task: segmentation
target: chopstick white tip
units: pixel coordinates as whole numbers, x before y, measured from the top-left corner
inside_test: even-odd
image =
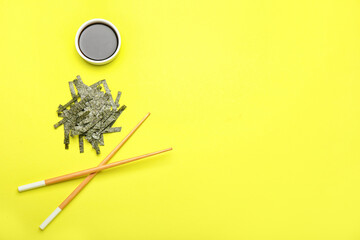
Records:
[[[54,212],[50,214],[48,218],[40,225],[40,229],[43,230],[44,230],[51,221],[63,210],[58,207],[54,210]]]
[[[44,180],[40,181],[24,185],[18,187],[18,191],[21,192],[36,188],[38,188],[46,185]]]

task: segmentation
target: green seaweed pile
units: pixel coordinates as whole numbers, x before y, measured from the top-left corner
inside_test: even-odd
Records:
[[[57,112],[59,117],[63,119],[54,125],[55,129],[64,124],[64,139],[65,149],[69,149],[70,136],[74,137],[76,134],[79,138],[79,145],[80,153],[84,152],[84,138],[89,142],[99,155],[100,151],[99,146],[104,146],[104,139],[103,135],[107,133],[120,132],[122,127],[112,127],[126,107],[125,105],[120,107],[119,103],[121,92],[118,92],[116,99],[114,101],[109,88],[105,80],[99,81],[89,86],[85,85],[79,75],[75,80],[69,82],[69,86],[72,99],[64,105],[59,105]],[[106,91],[102,91],[103,88]]]

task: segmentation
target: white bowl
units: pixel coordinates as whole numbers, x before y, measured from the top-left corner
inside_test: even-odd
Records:
[[[84,60],[92,64],[97,65],[103,65],[108,63],[112,61],[117,55],[120,49],[121,43],[121,39],[120,34],[116,27],[110,22],[104,19],[92,19],[88,21],[81,25],[76,34],[75,39],[75,46],[78,53]],[[115,33],[117,37],[118,41],[118,43],[117,47],[115,51],[110,57],[103,60],[95,60],[91,59],[84,55],[80,49],[79,44],[79,39],[80,35],[85,28],[91,25],[96,23],[100,23],[106,25],[112,29]]]

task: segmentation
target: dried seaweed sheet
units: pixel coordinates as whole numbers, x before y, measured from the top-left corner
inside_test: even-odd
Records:
[[[96,151],[98,155],[100,151],[99,145],[104,146],[104,139],[103,134],[109,133],[120,132],[122,127],[112,127],[126,107],[125,105],[120,107],[119,102],[122,93],[118,91],[115,102],[105,79],[88,86],[84,84],[80,76],[77,76],[75,80],[69,82],[69,86],[72,99],[63,105],[59,105],[57,110],[58,116],[63,118],[59,122],[54,125],[55,129],[64,124],[64,139],[65,149],[68,149],[71,137],[78,135],[79,139],[79,145],[80,153],[84,153],[84,138],[89,142]],[[102,91],[103,88],[105,92]]]

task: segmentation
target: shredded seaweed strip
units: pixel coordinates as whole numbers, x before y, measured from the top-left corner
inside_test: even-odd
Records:
[[[115,101],[114,101],[108,86],[106,80],[99,81],[89,86],[85,85],[79,75],[75,80],[69,82],[70,93],[72,98],[65,105],[59,105],[57,112],[58,116],[63,118],[59,122],[54,125],[55,129],[64,124],[64,139],[65,149],[68,149],[70,141],[70,136],[73,137],[77,135],[79,138],[79,145],[80,153],[84,153],[84,138],[89,142],[96,151],[98,155],[100,151],[99,145],[104,147],[104,139],[103,134],[109,133],[120,132],[122,127],[112,127],[126,107],[125,105],[120,107],[119,103],[121,92],[118,92]]]

